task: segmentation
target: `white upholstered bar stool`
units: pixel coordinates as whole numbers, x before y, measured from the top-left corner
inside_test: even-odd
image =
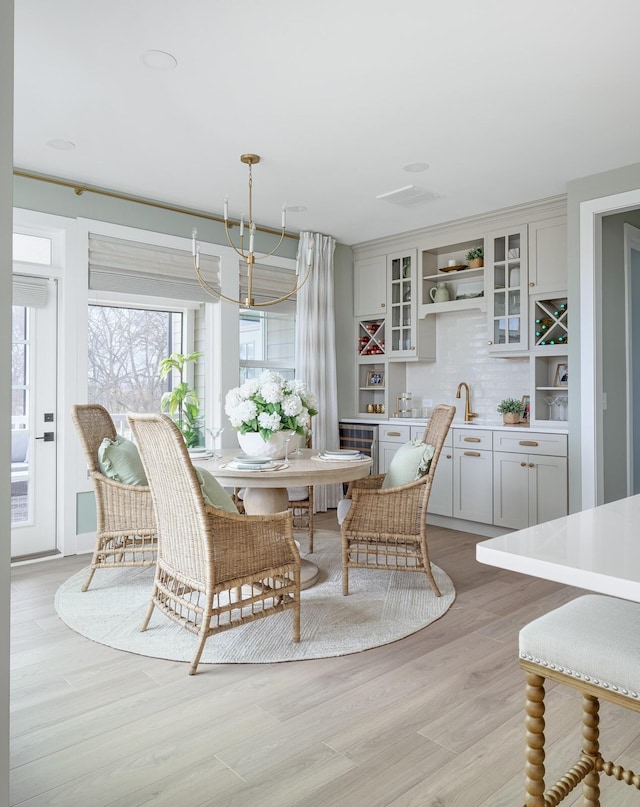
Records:
[[[526,807],[555,807],[582,782],[582,807],[600,807],[600,774],[604,773],[640,790],[640,776],[604,759],[599,750],[599,701],[603,700],[640,712],[640,604],[599,595],[585,595],[531,622],[521,630],[519,638],[520,665],[526,672]],[[554,786],[545,791],[544,683],[546,679],[571,687],[582,693],[582,749],[578,761]]]

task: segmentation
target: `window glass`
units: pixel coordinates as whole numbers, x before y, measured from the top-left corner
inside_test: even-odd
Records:
[[[239,326],[240,384],[249,378],[257,377],[265,369],[277,370],[284,378],[293,378],[295,373],[295,317],[291,314],[283,314],[265,310],[240,310]]]
[[[183,314],[179,312],[90,304],[88,322],[88,401],[103,405],[111,414],[120,433],[127,431],[126,415],[127,411],[142,412],[160,411],[162,394],[169,389],[172,382],[171,374],[161,383],[158,373],[159,362],[173,352],[183,353]]]
[[[50,238],[39,236],[13,233],[13,260],[26,263],[32,263],[42,265],[51,265],[52,261],[52,242]]]

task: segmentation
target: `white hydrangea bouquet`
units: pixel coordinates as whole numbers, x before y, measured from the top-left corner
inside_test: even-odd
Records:
[[[314,394],[308,390],[303,382],[297,379],[287,380],[274,371],[265,371],[257,378],[249,379],[240,386],[232,389],[227,393],[225,400],[225,411],[233,428],[239,430],[240,434],[251,432],[259,432],[265,442],[276,432],[283,430],[295,431],[298,435],[305,435],[310,426],[311,417],[317,414],[317,400]]]

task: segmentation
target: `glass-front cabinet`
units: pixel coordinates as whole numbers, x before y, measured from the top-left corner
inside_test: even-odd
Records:
[[[411,357],[416,355],[416,333],[417,311],[416,288],[417,250],[410,250],[405,252],[388,256],[387,333],[387,352],[390,357]]]
[[[489,335],[488,341],[489,351],[502,353],[528,349],[528,302],[527,229],[526,225],[512,230],[491,233],[485,242],[485,272]]]

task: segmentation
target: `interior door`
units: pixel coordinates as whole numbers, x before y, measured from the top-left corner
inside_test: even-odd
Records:
[[[51,280],[14,276],[14,295],[12,313],[12,396],[11,419],[11,556],[15,560],[54,553],[57,548],[56,485],[56,437],[57,415],[56,409],[57,357],[57,283]]]

